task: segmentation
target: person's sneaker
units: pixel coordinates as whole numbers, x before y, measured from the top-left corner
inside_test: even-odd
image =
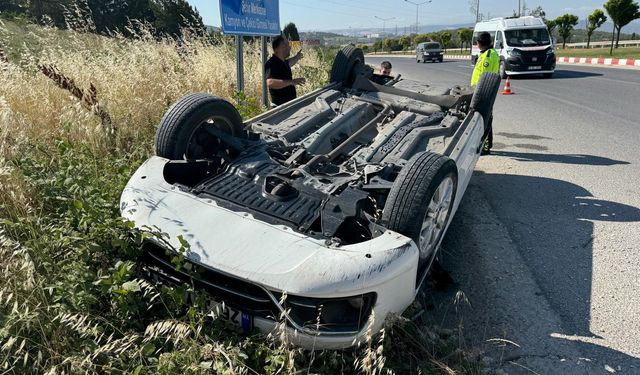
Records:
[[[482,149],[481,154],[482,155],[490,155],[490,147],[487,141],[485,141],[485,142]]]

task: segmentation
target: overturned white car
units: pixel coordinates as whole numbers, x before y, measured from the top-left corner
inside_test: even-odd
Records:
[[[365,63],[362,51],[349,45],[339,53],[332,68],[331,84],[243,123],[234,107],[222,99],[206,94],[190,94],[173,105],[163,117],[156,136],[156,153],[139,168],[128,183],[121,197],[121,214],[140,227],[158,228],[169,236],[169,244],[151,240],[145,245],[144,269],[158,280],[190,283],[208,292],[215,301],[224,302],[225,317],[244,328],[256,327],[268,332],[284,313],[292,341],[305,347],[336,348],[351,346],[364,336],[370,323],[374,332],[380,329],[387,315],[402,313],[414,299],[436,255],[440,243],[469,182],[483,144],[484,120],[490,116],[500,81],[496,74],[485,74],[475,90],[458,86],[440,89],[416,82],[376,75]],[[181,236],[190,243],[186,257],[194,273],[175,268],[171,261],[173,250],[180,247]]]

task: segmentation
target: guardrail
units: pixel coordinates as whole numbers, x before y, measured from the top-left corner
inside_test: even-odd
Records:
[[[625,40],[619,42],[619,46],[623,48],[630,47],[640,47],[640,40]],[[608,47],[611,45],[611,41],[600,41],[596,42],[591,42],[589,47],[595,48],[599,48]],[[586,42],[582,43],[567,43],[565,48],[586,48],[587,44]]]

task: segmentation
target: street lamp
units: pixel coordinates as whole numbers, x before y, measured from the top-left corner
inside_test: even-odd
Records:
[[[409,0],[405,0],[405,2],[407,2],[411,4],[416,5],[416,35],[418,32],[418,14],[419,6],[422,5],[427,4],[432,2],[432,0],[430,0],[422,2],[417,3]]]
[[[394,17],[386,18],[382,18],[377,16],[373,16],[376,18],[383,21],[383,35],[385,34],[386,28],[386,21],[392,20],[396,18]]]

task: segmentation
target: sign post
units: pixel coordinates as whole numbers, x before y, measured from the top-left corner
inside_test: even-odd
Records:
[[[244,91],[244,70],[243,41],[243,37],[239,35],[235,35],[236,53],[236,60],[237,82],[237,91],[242,92]]]
[[[268,99],[268,95],[266,81],[266,73],[264,67],[262,70],[262,100],[261,102],[263,106],[268,107],[269,105]],[[262,68],[265,65],[268,57],[267,42],[267,37],[263,36],[261,38],[261,52]]]
[[[279,0],[220,0],[220,9],[222,30],[225,35],[236,35],[237,69],[237,87],[238,91],[244,91],[243,41],[242,36],[261,36],[262,55],[262,67],[266,62],[267,53],[266,50],[266,37],[280,35]],[[266,83],[263,69],[262,79],[263,77],[263,104],[267,104],[266,89]]]

